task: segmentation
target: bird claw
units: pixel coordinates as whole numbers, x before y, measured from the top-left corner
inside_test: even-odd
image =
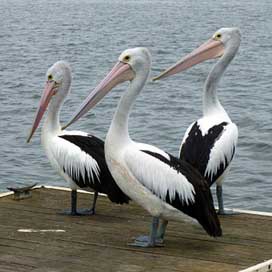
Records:
[[[163,239],[159,238],[152,242],[149,236],[141,235],[142,236],[138,236],[133,243],[129,243],[128,245],[130,246],[137,247],[141,247],[145,248],[152,247],[162,247],[164,246],[163,241]]]
[[[135,240],[135,241],[140,242],[148,242],[149,240],[149,236],[145,235],[142,235],[138,236]],[[164,239],[157,237],[159,238],[156,238],[155,242],[157,246],[161,245],[162,246],[164,242]]]
[[[78,209],[77,211],[80,215],[85,216],[91,216],[96,214],[95,209]]]
[[[95,215],[95,210],[93,209],[78,209],[77,211],[73,211],[69,209],[66,209],[62,211],[57,213],[57,214],[61,215],[76,216],[90,216]]]

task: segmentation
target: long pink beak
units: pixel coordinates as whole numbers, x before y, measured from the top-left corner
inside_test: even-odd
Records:
[[[158,76],[153,78],[153,81],[158,80],[183,71],[197,64],[209,59],[217,58],[223,55],[224,53],[224,48],[223,43],[217,40],[211,39],[210,39],[199,47],[186,56],[181,60],[163,72]]]
[[[41,98],[40,100],[39,107],[37,110],[36,115],[31,129],[28,139],[27,137],[27,142],[29,142],[37,128],[45,112],[50,101],[52,96],[54,95],[56,91],[55,86],[55,82],[53,81],[47,81]]]
[[[71,119],[62,129],[66,128],[79,119],[98,103],[100,100],[118,84],[125,81],[133,79],[135,75],[133,70],[131,69],[130,65],[122,62],[118,62],[112,69],[108,74],[99,84],[89,95],[80,106],[78,110],[73,116]]]

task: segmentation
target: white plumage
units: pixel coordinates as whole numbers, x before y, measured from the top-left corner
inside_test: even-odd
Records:
[[[194,203],[195,199],[194,197],[195,191],[193,185],[189,183],[185,176],[169,165],[161,161],[156,158],[149,155],[140,150],[137,150],[137,145],[132,145],[125,150],[124,157],[127,166],[129,170],[135,177],[141,183],[161,199],[165,202],[168,193],[170,201],[173,201],[177,194],[182,202],[188,205]],[[159,150],[151,146],[145,145],[145,150],[153,152]],[[156,154],[165,153],[161,151]]]
[[[159,154],[165,158],[165,159],[170,160],[170,158],[169,154],[168,154],[164,151],[154,146],[143,143],[133,142],[134,145],[136,145],[136,149],[141,150],[145,150]]]
[[[77,135],[91,138],[88,134],[80,131],[71,131],[63,130],[59,134],[52,137],[46,134],[42,133],[42,144],[49,160],[52,166],[57,170],[59,174],[63,176],[69,184],[73,184],[73,188],[79,188],[71,178],[72,176],[78,179],[82,178],[87,187],[90,185],[86,183],[86,177],[88,180],[88,182],[93,181],[95,177],[100,180],[99,174],[100,172],[99,166],[96,160],[91,156],[87,153],[82,150],[76,145],[60,137],[64,135]]]
[[[216,140],[210,152],[210,158],[207,165],[205,172],[205,176],[212,178],[216,175],[222,163],[225,170],[229,165],[233,157],[237,143],[238,139],[238,130],[237,126],[233,123],[228,123],[224,128],[223,132],[221,133],[220,138]]]

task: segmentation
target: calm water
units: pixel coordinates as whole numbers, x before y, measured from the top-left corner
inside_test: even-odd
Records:
[[[193,1],[153,1],[141,0],[137,1],[43,0],[0,0],[0,17],[2,21],[0,35],[0,79],[1,85],[0,134],[0,191],[4,191],[7,186],[19,183],[24,184],[37,183],[55,185],[67,185],[51,168],[40,145],[40,130],[38,130],[30,144],[26,144],[26,140],[44,84],[46,69],[59,59],[67,60],[73,69],[72,93],[65,103],[61,115],[62,122],[66,122],[91,89],[97,84],[116,61],[120,53],[126,48],[138,46],[146,46],[151,50],[153,57],[152,76],[175,62],[182,56],[210,37],[214,31],[221,27],[238,26],[242,32],[242,42],[239,53],[231,64],[220,84],[219,93],[220,100],[233,120],[239,127],[239,144],[230,174],[225,182],[225,198],[226,206],[264,211],[272,211],[272,122],[271,115],[272,95],[271,91],[272,81],[271,18],[272,2],[251,0],[243,1],[232,0],[216,2],[211,0]],[[154,84],[148,84],[135,105],[130,121],[130,134],[135,140],[153,144],[177,156],[180,143],[186,128],[192,121],[201,116],[201,92],[204,81],[214,61],[200,65],[182,74]],[[116,89],[93,112],[72,127],[91,132],[104,139],[120,94]],[[125,84],[118,88],[127,88]]]

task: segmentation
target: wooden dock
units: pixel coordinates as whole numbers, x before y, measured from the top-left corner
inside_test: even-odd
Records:
[[[220,218],[224,235],[222,238],[214,239],[210,237],[196,224],[170,222],[166,234],[165,247],[149,249],[134,248],[127,245],[137,235],[147,233],[149,229],[150,217],[143,209],[135,204],[121,206],[112,204],[105,196],[98,197],[97,216],[71,217],[56,214],[62,209],[70,206],[70,195],[68,191],[44,188],[32,190],[32,197],[19,201],[13,200],[12,194],[0,198],[0,272],[71,272],[97,272],[131,272],[194,271],[209,272],[238,271],[268,260],[272,258],[272,216],[248,214],[243,213],[238,215]],[[90,201],[93,195],[81,193],[79,197],[79,207],[90,207]]]

